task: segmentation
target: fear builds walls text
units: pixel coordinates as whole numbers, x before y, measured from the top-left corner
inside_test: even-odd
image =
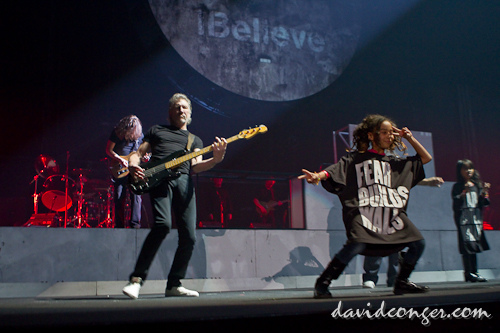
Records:
[[[355,165],[358,189],[359,208],[362,218],[364,227],[374,232],[381,234],[392,234],[404,227],[403,222],[399,215],[400,210],[406,206],[409,196],[409,189],[403,185],[396,188],[392,188],[392,171],[388,162],[373,160],[367,160]]]

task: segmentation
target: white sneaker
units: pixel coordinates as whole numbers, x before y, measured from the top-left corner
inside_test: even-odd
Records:
[[[165,291],[165,295],[166,297],[175,296],[180,296],[195,297],[199,297],[199,293],[197,291],[191,290],[188,289],[181,286],[177,287],[173,287],[170,289],[166,289]]]
[[[375,288],[375,283],[372,281],[368,281],[370,280],[363,282],[363,288],[368,288],[372,289]]]
[[[123,293],[129,297],[133,299],[137,299],[139,295],[139,292],[141,288],[142,284],[142,280],[143,279],[134,277],[131,280],[122,290]]]

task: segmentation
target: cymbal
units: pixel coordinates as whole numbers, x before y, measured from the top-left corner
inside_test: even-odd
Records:
[[[38,174],[42,177],[45,178],[52,175],[60,173],[59,172],[59,168],[55,160],[51,157],[50,156],[41,154],[37,158],[35,162],[35,169],[37,173]]]

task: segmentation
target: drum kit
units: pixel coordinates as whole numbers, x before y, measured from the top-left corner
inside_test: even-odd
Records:
[[[32,179],[35,184],[34,199],[34,214],[24,226],[62,227],[87,228],[112,228],[114,219],[113,193],[114,189],[111,180],[94,179],[90,178],[91,170],[79,168],[68,170],[64,174],[60,173],[59,167],[55,160],[49,156],[41,154],[35,161],[36,176]],[[39,205],[40,201],[51,213],[39,213]],[[38,192],[38,183],[43,180],[42,190]]]

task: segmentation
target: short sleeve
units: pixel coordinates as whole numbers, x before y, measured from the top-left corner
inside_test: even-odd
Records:
[[[348,162],[346,157],[343,157],[339,162],[332,165],[323,170],[329,174],[329,176],[326,180],[322,181],[322,185],[328,192],[335,193],[339,193],[345,187],[346,183],[346,179]]]

